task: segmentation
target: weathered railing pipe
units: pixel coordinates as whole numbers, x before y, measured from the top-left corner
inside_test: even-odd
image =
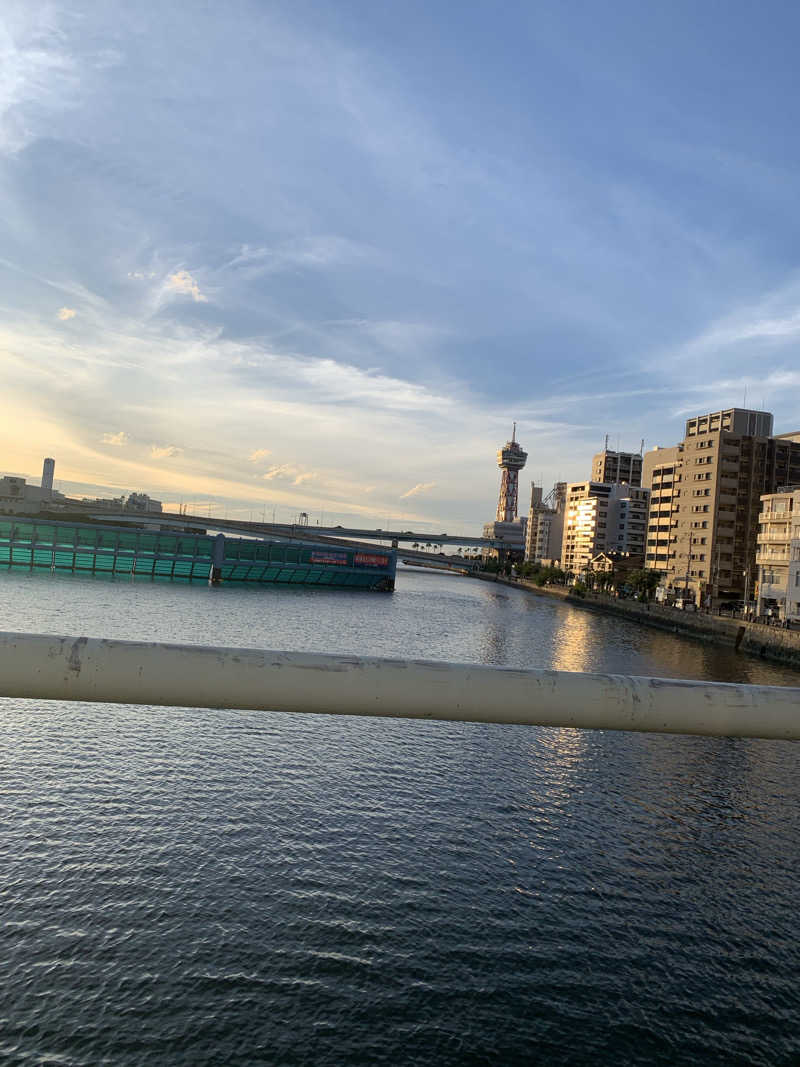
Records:
[[[0,696],[24,698],[150,705],[248,709],[411,718],[782,739],[800,739],[800,689],[539,670],[520,670],[446,663],[135,642],[79,637],[0,633]]]

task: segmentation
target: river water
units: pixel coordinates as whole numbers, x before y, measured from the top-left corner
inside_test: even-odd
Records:
[[[4,701],[0,709],[0,1064],[141,1064],[790,1064],[800,1059],[800,890],[800,774],[796,744],[357,718]],[[4,572],[0,577],[0,629],[435,659],[795,685],[797,673],[513,589],[453,576],[404,571],[393,596],[329,590],[221,588]]]

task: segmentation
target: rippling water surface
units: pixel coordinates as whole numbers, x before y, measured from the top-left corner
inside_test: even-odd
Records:
[[[796,744],[491,726],[0,700],[0,1062],[11,1064],[385,1064],[648,1063],[791,1064],[800,1057],[800,814]],[[797,685],[800,676],[773,666],[495,585],[447,576],[403,573],[394,596],[300,589],[223,589],[2,573],[0,577],[0,625],[4,629],[412,657]]]

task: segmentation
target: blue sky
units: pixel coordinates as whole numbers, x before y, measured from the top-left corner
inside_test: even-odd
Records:
[[[0,21],[0,468],[36,476],[43,454],[54,454],[63,488],[145,489],[166,499],[242,513],[274,509],[285,519],[302,509],[327,521],[404,522],[468,532],[493,515],[499,479],[493,456],[515,420],[530,458],[522,481],[584,478],[605,434],[625,448],[675,443],[687,414],[743,403],[775,412],[777,432],[800,429],[800,254],[797,55],[800,8],[782,3],[439,3],[322,2],[5,2]]]

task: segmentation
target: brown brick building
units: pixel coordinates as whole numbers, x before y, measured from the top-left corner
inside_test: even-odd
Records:
[[[756,546],[761,496],[788,484],[800,484],[800,432],[774,436],[772,414],[735,408],[691,418],[686,423],[684,439],[677,447],[647,452],[643,466],[643,485],[651,489],[645,564],[664,573],[663,583],[669,591],[684,591],[700,604],[710,596],[712,604],[743,599],[745,588],[756,589]]]

